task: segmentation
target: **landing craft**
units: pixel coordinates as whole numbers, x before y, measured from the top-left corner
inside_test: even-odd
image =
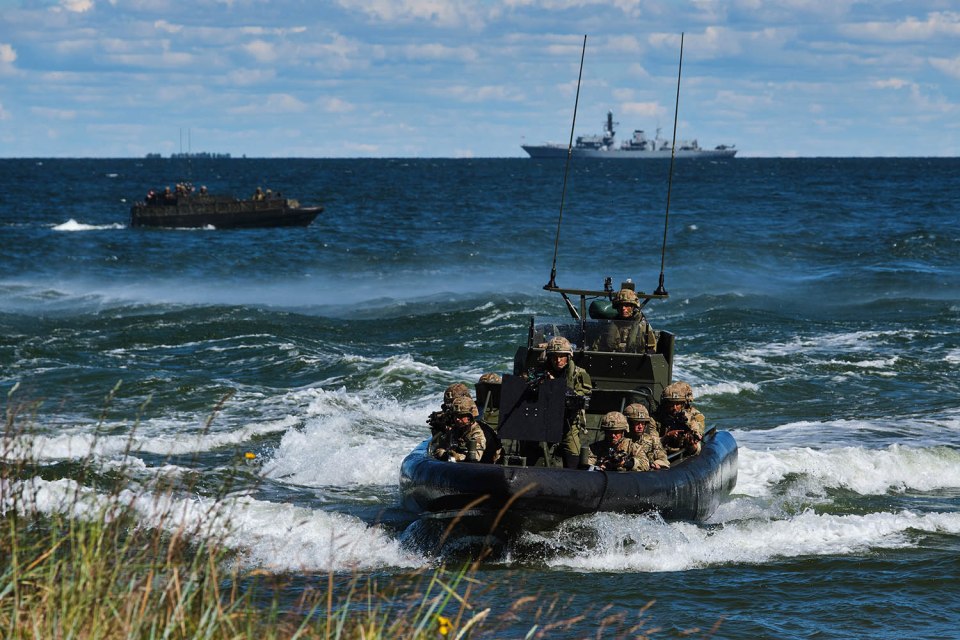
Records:
[[[698,453],[676,453],[670,468],[647,471],[612,471],[590,466],[583,453],[592,444],[602,440],[601,419],[608,411],[623,411],[629,404],[640,403],[652,414],[657,412],[663,391],[673,380],[675,336],[667,330],[654,330],[654,340],[612,347],[602,339],[618,322],[612,305],[616,293],[608,277],[602,289],[587,291],[556,286],[556,261],[564,198],[562,194],[551,278],[544,289],[561,295],[571,318],[530,318],[526,339],[516,349],[512,372],[503,376],[500,384],[485,382],[476,384],[477,404],[487,424],[487,450],[502,445],[502,453],[498,459],[456,462],[437,458],[425,440],[403,460],[400,472],[400,490],[404,507],[424,518],[474,523],[473,527],[538,529],[548,527],[565,518],[598,512],[641,513],[656,511],[667,520],[707,520],[736,486],[738,450],[732,434],[711,428],[704,433]],[[545,381],[532,374],[543,366],[547,344],[554,338],[564,338],[572,344],[572,360],[590,374],[593,388],[586,403],[573,407],[564,378]],[[576,469],[561,458],[560,444],[571,411],[582,411],[581,456]],[[620,288],[634,290],[640,310],[653,300],[667,299],[663,269],[669,205],[669,186],[659,286],[651,295],[637,290],[630,279]],[[569,170],[573,136],[572,126],[567,156]],[[579,297],[579,306],[570,297]]]

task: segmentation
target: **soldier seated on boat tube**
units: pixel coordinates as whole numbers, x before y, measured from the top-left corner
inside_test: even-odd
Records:
[[[448,386],[444,393],[443,399],[440,410],[432,412],[428,418],[426,423],[430,426],[431,434],[434,436],[452,427],[454,422],[452,412],[453,401],[459,397],[471,397],[470,391],[467,385],[463,383],[455,383]]]
[[[527,378],[531,385],[536,385],[543,380],[562,379],[566,381],[569,401],[565,415],[562,440],[556,450],[557,457],[561,459],[565,468],[578,468],[581,445],[581,434],[586,432],[585,398],[592,392],[592,380],[584,368],[575,365],[572,346],[567,337],[555,336],[548,341],[545,348],[545,365],[527,374]]]
[[[639,403],[634,403],[627,406],[623,412],[629,425],[628,435],[638,449],[639,453],[638,457],[645,458],[648,462],[648,469],[658,469],[669,468],[670,464],[665,450],[662,445],[654,422],[645,406]]]
[[[627,419],[624,414],[617,411],[612,411],[605,414],[600,422],[600,426],[604,433],[604,439],[590,445],[587,461],[591,469],[610,471],[646,471],[650,469],[650,463],[646,456],[642,455],[639,448],[627,435],[629,426]]]
[[[701,448],[700,442],[705,430],[705,416],[693,406],[693,395],[691,386],[684,382],[676,381],[665,387],[661,395],[661,401],[656,413],[662,443],[668,454],[684,451],[689,454],[698,454]]]
[[[621,288],[612,298],[611,302],[617,313],[617,318],[609,322],[606,333],[599,340],[599,350],[621,352],[651,352],[656,350],[656,336],[640,309],[639,298],[633,290],[626,288]]]
[[[475,417],[477,410],[475,403],[469,396],[459,396],[452,401],[451,413],[453,420],[451,427],[435,435],[430,444],[430,448],[434,457],[441,460],[457,462],[465,461],[480,462],[483,457],[487,442],[483,429],[477,422]]]

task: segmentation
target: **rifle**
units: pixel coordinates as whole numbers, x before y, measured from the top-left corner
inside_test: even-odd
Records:
[[[697,436],[694,431],[690,433],[697,437],[694,442],[700,442],[706,439],[715,432],[717,428],[715,426],[710,428],[701,436]],[[680,458],[684,455],[685,451],[685,447],[681,447],[680,450],[672,454],[668,455],[668,459],[671,463]]]

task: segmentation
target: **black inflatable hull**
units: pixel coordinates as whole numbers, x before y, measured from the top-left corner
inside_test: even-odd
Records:
[[[737,444],[732,435],[724,431],[715,431],[705,438],[700,455],[685,459],[668,470],[645,472],[612,472],[533,467],[507,467],[491,464],[444,462],[428,457],[426,441],[411,452],[402,462],[400,486],[404,508],[424,516],[454,517],[461,511],[470,517],[483,516],[497,520],[504,507],[509,506],[503,517],[529,527],[579,515],[600,512],[638,513],[657,511],[667,520],[701,521],[709,518],[734,488],[737,478]]]

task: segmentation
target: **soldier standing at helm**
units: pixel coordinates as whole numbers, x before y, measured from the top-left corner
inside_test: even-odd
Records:
[[[442,460],[479,462],[483,456],[486,446],[486,438],[483,430],[476,420],[477,407],[472,399],[468,396],[461,396],[454,399],[452,403],[451,414],[453,418],[452,426],[446,430],[434,436],[430,444],[430,448],[435,458]]]
[[[444,393],[443,401],[440,410],[432,412],[427,420],[432,435],[444,432],[449,427],[453,425],[453,418],[451,413],[453,401],[458,397],[471,397],[470,391],[467,385],[463,383],[455,383],[448,386]]]
[[[639,457],[645,458],[648,462],[648,469],[658,469],[669,468],[670,464],[666,453],[662,445],[654,423],[646,407],[639,403],[634,403],[627,406],[623,412],[629,424],[629,430],[628,435],[638,449]]]
[[[693,399],[692,389],[688,383],[678,381],[667,386],[662,392],[661,401],[656,413],[656,418],[659,424],[661,441],[668,454],[684,451],[689,454],[699,453],[701,448],[700,441],[705,431],[705,416],[692,405]]]
[[[617,312],[617,318],[610,322],[606,333],[601,337],[599,349],[603,351],[628,352],[651,352],[656,350],[656,336],[646,320],[640,308],[639,299],[636,293],[632,289],[622,288],[612,297],[612,303]]]
[[[576,365],[573,359],[572,345],[565,337],[557,336],[548,341],[545,351],[546,364],[542,372],[544,379],[565,379],[568,391],[581,398],[588,396],[592,390],[592,381],[586,370]],[[573,410],[566,410],[563,436],[559,448],[559,452],[565,468],[578,468],[581,443],[581,432],[586,430],[585,410],[582,402],[580,407]]]
[[[589,448],[588,464],[599,469],[609,471],[645,471],[650,469],[650,464],[646,457],[642,456],[639,448],[627,435],[629,425],[626,417],[621,413],[614,410],[604,415],[600,422],[600,426],[604,433],[604,439],[591,444]]]

